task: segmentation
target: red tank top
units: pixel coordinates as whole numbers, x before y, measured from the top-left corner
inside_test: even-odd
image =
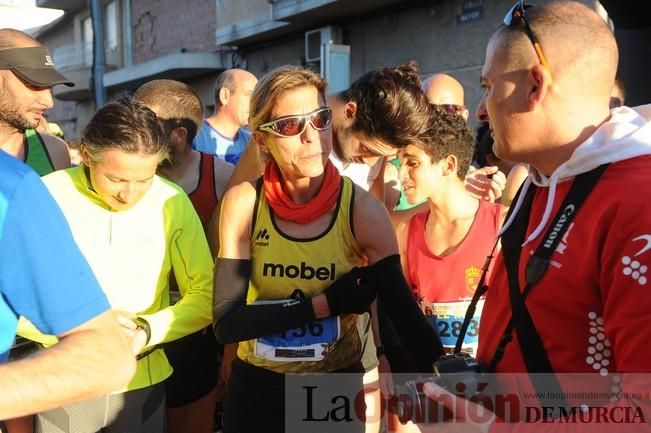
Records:
[[[218,199],[214,182],[214,171],[213,156],[205,153],[201,153],[199,181],[196,189],[188,195],[205,229],[218,203]]]
[[[455,251],[445,256],[439,256],[431,252],[425,238],[425,225],[430,211],[415,215],[410,221],[407,244],[407,274],[413,291],[419,302],[422,310],[438,333],[445,348],[452,349],[455,343],[469,303],[477,287],[485,260],[495,241],[500,225],[500,206],[480,199],[479,208],[467,236]],[[464,350],[473,352],[476,348],[482,302],[481,300],[464,341]]]

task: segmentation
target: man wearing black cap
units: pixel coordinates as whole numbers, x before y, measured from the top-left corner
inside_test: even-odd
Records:
[[[65,142],[51,135],[37,133],[35,129],[43,117],[43,112],[53,106],[51,87],[58,84],[73,86],[73,83],[56,70],[48,49],[44,47],[35,39],[20,31],[12,29],[0,29],[0,148],[28,164],[40,175],[45,175],[55,170],[70,167],[70,159]]]

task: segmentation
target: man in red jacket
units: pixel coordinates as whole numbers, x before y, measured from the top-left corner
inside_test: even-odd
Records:
[[[609,111],[609,102],[618,62],[617,44],[607,24],[592,10],[577,2],[554,2],[536,9],[519,1],[507,14],[503,24],[489,41],[481,81],[486,90],[478,109],[478,118],[489,122],[495,142],[494,152],[501,158],[531,164],[531,170],[502,232],[516,229],[515,218],[524,216],[526,232],[518,261],[519,291],[525,287],[525,268],[534,251],[555,236],[549,230],[576,177],[604,164],[610,164],[580,207],[565,210],[566,215],[576,213],[550,258],[549,266],[542,279],[533,285],[525,303],[552,369],[560,385],[560,395],[574,412],[569,414],[553,408],[548,411],[532,392],[537,390],[525,362],[527,347],[532,343],[513,330],[495,370],[499,378],[498,394],[515,396],[528,407],[516,424],[512,413],[505,413],[496,405],[479,417],[472,415],[482,413],[475,399],[465,400],[432,383],[425,386],[425,394],[451,409],[455,417],[446,424],[419,425],[421,431],[545,431],[564,432],[649,431],[651,412],[648,395],[651,358],[649,349],[651,309],[650,280],[651,250],[651,185],[651,124],[640,113],[625,106]],[[479,362],[491,364],[512,314],[504,253],[498,255],[483,310],[478,352]],[[588,378],[587,390],[607,397],[598,404],[588,399],[588,394],[571,393],[579,372]],[[535,188],[529,211],[524,203],[528,192]]]

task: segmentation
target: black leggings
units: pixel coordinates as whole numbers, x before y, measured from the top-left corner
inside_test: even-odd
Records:
[[[208,327],[199,331],[163,345],[165,353],[174,370],[172,375],[165,382],[167,408],[181,407],[192,403],[202,398],[214,390],[218,382],[220,360],[222,347],[216,340],[211,327]]]
[[[325,387],[318,384],[329,380],[329,386],[335,386],[339,395],[354,393],[362,388],[364,371],[360,362],[334,373],[350,373],[333,375],[326,374],[298,376],[294,375],[289,376],[254,366],[236,358],[233,364],[223,408],[224,433],[278,433],[331,432],[362,433],[365,429],[364,420],[357,417],[354,408],[350,408],[351,422],[306,422],[306,391],[297,388],[314,386],[312,393],[324,392]],[[315,404],[312,409],[314,418],[323,418],[327,408]]]

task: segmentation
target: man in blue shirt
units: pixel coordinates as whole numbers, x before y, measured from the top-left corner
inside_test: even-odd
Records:
[[[0,391],[0,420],[26,415],[70,403],[82,399],[105,394],[126,385],[135,371],[135,358],[96,279],[74,241],[70,230],[61,212],[36,174],[28,167],[0,150]],[[9,349],[13,342],[19,314],[25,316],[44,332],[59,336],[61,342],[52,348],[16,362],[6,362]]]
[[[225,71],[217,78],[214,89],[215,99],[215,110],[213,115],[205,119],[202,127],[193,142],[193,148],[204,153],[213,154],[229,163],[236,164],[249,141],[251,132],[244,128],[248,123],[250,98],[257,81],[256,77],[248,71],[237,69],[230,69]]]

